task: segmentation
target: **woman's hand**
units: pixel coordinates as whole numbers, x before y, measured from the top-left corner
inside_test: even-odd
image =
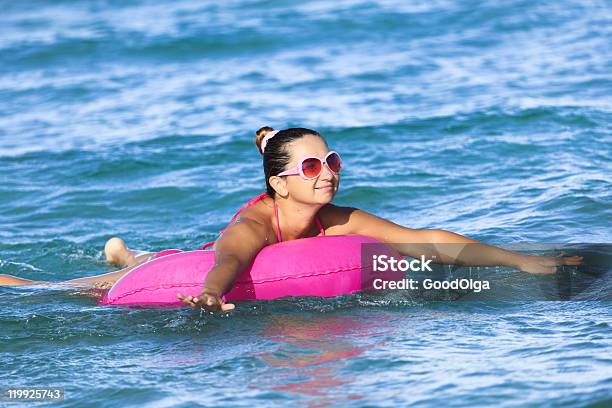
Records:
[[[566,257],[561,254],[555,257],[541,256],[533,256],[525,255],[523,259],[518,265],[518,269],[522,270],[522,271],[534,274],[553,274],[557,272],[557,266],[563,265],[576,266],[581,264],[583,257],[577,256]]]
[[[177,293],[177,296],[180,300],[194,308],[199,307],[205,307],[206,309],[214,311],[219,310],[223,312],[231,311],[235,308],[235,304],[225,303],[221,298],[221,296],[209,290],[204,289],[200,295],[194,297],[192,296],[185,296],[180,293]]]

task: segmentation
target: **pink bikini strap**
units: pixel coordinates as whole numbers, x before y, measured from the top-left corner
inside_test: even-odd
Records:
[[[277,227],[277,238],[278,242],[282,242],[282,238],[280,229],[280,225],[278,211],[278,206],[276,202],[277,201],[274,201],[274,205],[275,215]]]
[[[315,219],[316,222],[320,230],[320,234],[324,236],[325,235],[325,231],[324,228],[321,223],[318,216]]]
[[[281,234],[279,218],[278,213],[278,207],[276,201],[274,203],[275,215],[277,227],[277,238],[278,242],[282,242],[282,238]],[[324,228],[321,223],[318,216],[314,219],[320,231],[320,235],[321,235],[325,236],[325,232]]]
[[[270,196],[265,192],[255,197],[242,206],[232,218],[228,224],[228,227],[232,223],[243,210],[261,200]],[[277,203],[274,200],[274,205],[275,215],[277,227],[277,238],[278,242],[282,242],[282,236],[281,234]],[[320,230],[320,234],[324,236],[325,235],[325,231],[318,217],[316,217],[315,221]],[[214,245],[215,241],[213,241],[208,243],[201,247],[201,249],[205,249]],[[219,232],[223,233],[227,227]]]
[[[202,250],[204,250],[208,248],[209,247],[213,246],[216,242],[217,241],[212,241],[208,243],[207,243],[200,248]]]

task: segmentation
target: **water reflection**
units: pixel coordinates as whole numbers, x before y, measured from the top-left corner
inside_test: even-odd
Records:
[[[269,376],[275,376],[265,383],[274,384],[270,387],[276,391],[286,391],[306,396],[315,397],[308,406],[325,406],[349,400],[358,400],[364,398],[362,394],[353,392],[345,388],[340,392],[339,387],[350,384],[355,380],[354,375],[344,369],[349,361],[363,354],[369,347],[369,343],[358,344],[360,338],[368,337],[377,331],[378,323],[365,322],[352,317],[337,315],[326,316],[280,315],[272,318],[261,334],[280,344],[275,351],[263,353],[259,356],[263,362],[273,369]]]

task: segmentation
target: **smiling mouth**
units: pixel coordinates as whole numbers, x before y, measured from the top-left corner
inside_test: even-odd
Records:
[[[318,187],[315,189],[333,189],[333,185],[329,185],[327,186]]]

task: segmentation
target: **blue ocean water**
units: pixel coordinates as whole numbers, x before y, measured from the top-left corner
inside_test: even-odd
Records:
[[[234,0],[222,2],[101,0],[84,2],[54,1],[3,2],[0,24],[0,273],[53,282],[110,271],[101,253],[105,240],[118,234],[136,249],[193,248],[212,240],[241,204],[264,189],[261,159],[253,143],[255,130],[265,125],[281,128],[301,126],[320,130],[347,165],[335,203],[358,207],[408,227],[450,230],[491,244],[546,243],[574,244],[610,242],[612,213],[612,14],[610,1],[262,1]],[[43,288],[0,287],[0,386],[64,386],[65,401],[53,406],[239,406],[296,404],[310,406],[609,406],[612,402],[612,315],[609,267],[594,285],[568,301],[518,300],[555,278],[503,270],[491,276],[511,283],[512,290],[504,301],[474,294],[460,300],[428,299],[396,292],[375,296],[357,295],[329,299],[307,298],[241,303],[231,315],[204,315],[192,310],[148,310],[102,307],[80,292]]]

